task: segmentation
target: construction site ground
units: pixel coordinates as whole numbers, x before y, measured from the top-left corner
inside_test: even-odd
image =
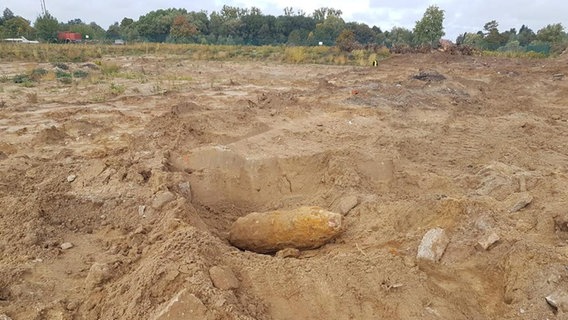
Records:
[[[373,67],[279,64],[259,62],[197,61],[180,56],[129,56],[105,57],[95,63],[66,63],[70,73],[83,69],[85,78],[77,77],[65,83],[52,76],[62,64],[0,62],[0,74],[9,78],[41,68],[49,73],[28,85],[3,80],[0,86],[0,315],[13,319],[397,319],[567,319],[568,305],[568,82],[568,56],[545,59],[519,59],[434,53],[395,55]],[[344,214],[345,232],[326,245],[291,256],[255,253],[234,248],[227,240],[231,224],[246,213],[314,206]],[[450,242],[438,262],[428,262],[415,259],[422,237],[432,228],[443,228]],[[104,72],[104,66],[114,65],[116,72]]]

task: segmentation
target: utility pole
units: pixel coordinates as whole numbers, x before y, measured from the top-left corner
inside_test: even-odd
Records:
[[[46,4],[45,5],[45,0],[40,0],[41,2],[41,6],[42,14],[44,17],[47,13]]]

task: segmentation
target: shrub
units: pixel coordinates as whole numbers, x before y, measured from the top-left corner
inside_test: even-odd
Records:
[[[19,84],[28,83],[26,82],[30,82],[33,80],[26,74],[18,74],[13,77],[13,82]]]
[[[88,75],[88,73],[82,70],[77,70],[73,72],[73,77],[78,78],[86,78]]]
[[[126,89],[124,85],[117,84],[113,83],[111,83],[110,88],[110,93],[113,95],[119,95],[125,92],[125,88]]]
[[[112,63],[101,63],[100,68],[103,75],[108,76],[112,76],[117,74],[120,70],[120,66],[116,64]]]
[[[305,49],[302,47],[290,47],[285,49],[285,61],[293,63],[300,63],[304,61],[305,57]]]

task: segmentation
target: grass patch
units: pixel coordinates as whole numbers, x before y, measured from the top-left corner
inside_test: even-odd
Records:
[[[81,70],[77,70],[73,72],[73,77],[76,78],[85,78],[89,75],[88,72]]]
[[[106,76],[114,76],[118,74],[120,70],[120,66],[116,64],[112,63],[100,63],[100,69],[102,74]]]
[[[22,84],[27,82],[31,82],[32,80],[29,75],[25,74],[17,74],[19,75],[15,75],[12,79],[14,83],[18,84]]]
[[[482,54],[484,56],[494,57],[513,58],[519,58],[540,59],[549,57],[549,55],[532,51],[525,52],[523,51],[483,51]]]
[[[126,88],[124,85],[117,84],[113,83],[111,83],[110,88],[110,92],[111,94],[116,96],[121,94],[125,92]]]
[[[31,77],[35,79],[39,79],[43,77],[49,73],[49,71],[43,68],[36,68],[31,71]]]

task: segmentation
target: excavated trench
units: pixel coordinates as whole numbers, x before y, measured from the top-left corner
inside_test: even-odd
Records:
[[[239,217],[255,211],[264,211],[278,209],[291,209],[305,205],[316,205],[332,210],[336,209],[339,199],[349,195],[374,194],[388,187],[394,176],[394,165],[392,160],[384,157],[350,152],[346,150],[326,150],[304,144],[302,148],[270,150],[258,145],[251,147],[250,140],[242,140],[232,144],[201,147],[184,152],[172,152],[170,162],[175,169],[190,173],[189,180],[191,186],[192,202],[197,208],[201,208],[201,216],[210,226],[219,231],[226,231],[229,225]]]

